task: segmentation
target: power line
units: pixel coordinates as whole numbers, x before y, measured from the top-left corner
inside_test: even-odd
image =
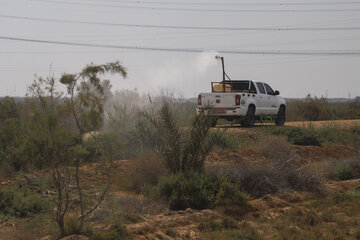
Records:
[[[354,5],[360,4],[360,2],[356,1],[352,1],[332,2],[292,2],[294,3],[289,2],[267,3],[268,2],[258,3],[254,3],[246,2],[248,3],[222,2],[221,3],[215,2],[211,3],[207,2],[175,2],[153,1],[141,1],[137,0],[133,1],[123,0],[107,0],[107,2],[125,3],[136,4],[146,4],[151,5],[156,4],[156,5],[160,4],[167,5],[183,5],[206,6],[302,6],[325,5]]]
[[[87,47],[104,48],[119,49],[142,50],[153,51],[172,52],[195,53],[200,53],[210,51],[206,49],[184,48],[172,48],[150,47],[124,46],[118,45],[91,44],[87,43],[79,43],[71,42],[55,41],[41,40],[10,37],[4,36],[0,36],[0,39],[7,40],[16,41],[37,43],[50,44],[62,45],[75,46]],[[307,51],[289,50],[285,51],[279,50],[266,50],[262,51],[246,50],[211,50],[219,53],[228,54],[241,54],[264,55],[320,55],[339,56],[344,55],[351,56],[360,56],[360,50],[335,50],[317,51],[313,50]]]
[[[115,8],[130,9],[153,10],[177,11],[203,12],[213,12],[215,13],[226,12],[241,13],[239,12],[248,13],[283,13],[290,12],[294,13],[303,12],[310,12],[308,13],[315,12],[356,12],[360,11],[359,8],[335,9],[214,9],[192,8],[182,8],[176,7],[178,8],[161,7],[139,6],[120,5],[100,4],[77,2],[52,1],[36,0],[30,0],[35,2],[52,3],[59,4],[74,5],[83,6],[104,7]]]
[[[52,54],[50,55],[57,54],[104,54],[119,53],[123,53],[134,52],[134,50],[115,50],[117,51],[111,50],[113,51],[0,51],[0,55],[3,54],[13,54],[18,55],[16,54],[23,55],[29,55],[38,54],[40,55],[45,54],[43,55]]]
[[[339,31],[360,30],[360,27],[223,27],[201,26],[187,26],[165,25],[161,25],[139,24],[130,24],[114,23],[106,22],[84,21],[80,21],[59,19],[43,18],[28,17],[8,15],[0,15],[0,18],[15,19],[22,20],[39,21],[43,22],[66,23],[70,23],[92,25],[110,26],[119,27],[125,27],[146,28],[169,29],[176,29],[199,30],[212,30],[235,31]]]

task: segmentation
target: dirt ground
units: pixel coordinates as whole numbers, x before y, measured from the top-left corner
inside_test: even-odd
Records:
[[[210,218],[216,221],[223,219],[229,209],[197,210],[188,209],[184,211],[166,211],[166,206],[147,201],[143,196],[128,190],[125,185],[124,180],[134,168],[133,160],[121,160],[115,162],[113,169],[116,174],[114,181],[110,198],[117,200],[124,209],[130,211],[130,208],[135,207],[137,215],[137,222],[125,225],[133,239],[196,239],[201,235],[197,227],[202,218]],[[300,211],[308,211],[304,207],[304,203],[316,198],[312,193],[288,191],[267,195],[259,199],[251,200],[249,209],[239,209],[235,206],[229,210],[236,214],[240,226],[251,225],[253,229],[260,231],[267,227],[268,221],[258,221],[259,217],[268,219],[284,216],[293,208],[305,209]],[[249,165],[268,161],[260,143],[251,145],[234,150],[218,150],[211,153],[206,160],[206,167],[212,167],[220,165],[233,165],[245,162]],[[309,166],[318,164],[325,161],[348,158],[354,154],[352,147],[343,145],[333,146],[299,146],[291,145],[292,151],[303,160],[304,165]],[[81,168],[82,176],[82,181],[91,187],[98,187],[106,181],[101,166],[95,163],[86,165]],[[0,240],[38,239],[31,236],[27,237],[23,230],[10,220],[0,223]],[[331,198],[346,191],[360,189],[360,179],[339,182],[326,181],[327,197]],[[312,122],[311,125],[315,127],[322,127],[330,124],[345,128],[360,126],[360,120],[343,120],[339,121],[326,121]],[[249,129],[234,127],[230,128],[231,132],[246,135],[250,141],[256,139],[259,133],[266,124],[258,124],[255,128]],[[293,126],[306,127],[310,125],[305,122],[288,122],[285,126]],[[100,219],[102,214],[107,214],[105,206],[101,206],[99,212]],[[177,233],[175,238],[169,235],[169,229]],[[357,217],[354,221],[360,221]]]
[[[360,126],[360,119],[353,119],[351,120],[338,120],[316,121],[299,121],[287,122],[286,121],[285,126],[294,127],[312,127],[319,128],[331,126],[334,126],[342,128],[348,128]],[[222,128],[228,127],[232,129],[232,131],[247,131],[247,129],[245,128],[241,128],[240,124],[220,124],[222,125],[217,125],[217,127]],[[255,129],[260,129],[263,127],[269,126],[273,126],[275,124],[266,122],[264,123],[255,123]]]
[[[343,128],[349,128],[357,126],[360,127],[360,119],[356,119],[354,120],[341,120],[321,121],[316,121],[308,122],[306,121],[290,122],[285,123],[285,126],[293,126],[304,127],[312,126],[316,128],[319,128],[329,126],[337,126]]]

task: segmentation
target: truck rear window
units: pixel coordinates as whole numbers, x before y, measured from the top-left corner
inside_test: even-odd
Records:
[[[231,84],[232,86],[232,91],[235,92],[245,92],[256,93],[256,89],[252,81],[240,81],[237,80],[233,81],[226,81],[227,84]]]

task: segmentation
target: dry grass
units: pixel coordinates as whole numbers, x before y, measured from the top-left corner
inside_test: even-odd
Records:
[[[168,173],[164,165],[160,159],[156,157],[152,157],[148,158],[133,159],[132,162],[133,168],[127,173],[125,178],[129,181],[129,190],[135,191],[136,193],[140,193],[142,188],[145,184],[156,185],[158,182],[159,178],[167,174]]]
[[[250,164],[243,163],[233,166],[228,165],[218,166],[207,171],[214,172],[220,175],[226,177],[232,182],[239,186],[240,189],[248,193],[253,197],[258,198],[270,193],[275,193],[280,190],[288,188],[296,190],[315,192],[322,193],[324,190],[319,178],[314,173],[310,171],[303,165],[291,146],[287,141],[282,138],[275,137],[273,138],[268,138],[260,143],[259,150],[265,158],[264,162],[248,165]]]

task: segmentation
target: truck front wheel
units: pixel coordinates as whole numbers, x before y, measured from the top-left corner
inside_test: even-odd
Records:
[[[275,122],[276,126],[283,126],[286,120],[286,111],[284,106],[281,106],[279,109],[278,114],[276,116]]]
[[[255,107],[253,106],[249,106],[248,110],[244,118],[241,122],[241,126],[248,127],[253,127],[255,122]]]

